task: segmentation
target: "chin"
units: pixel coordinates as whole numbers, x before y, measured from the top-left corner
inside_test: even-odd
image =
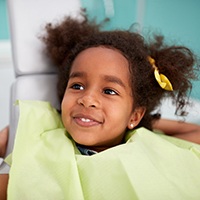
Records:
[[[90,139],[80,138],[72,137],[75,142],[81,145],[86,146],[95,146],[96,144],[96,142]]]

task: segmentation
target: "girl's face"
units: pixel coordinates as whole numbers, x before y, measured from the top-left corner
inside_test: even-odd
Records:
[[[77,56],[72,65],[69,80],[62,103],[62,119],[65,127],[76,143],[89,147],[89,148],[97,151],[101,151],[119,144],[123,141],[125,131],[127,127],[131,129],[132,128],[131,123],[135,126],[139,123],[144,113],[143,109],[138,109],[133,112],[133,104],[134,104],[129,80],[130,76],[127,59],[118,51],[104,47],[93,47],[83,51]]]

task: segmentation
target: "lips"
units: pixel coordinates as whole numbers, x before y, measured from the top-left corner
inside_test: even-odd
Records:
[[[73,117],[73,118],[76,124],[80,125],[78,126],[89,127],[96,126],[102,124],[102,122],[94,117],[80,114],[78,114]]]

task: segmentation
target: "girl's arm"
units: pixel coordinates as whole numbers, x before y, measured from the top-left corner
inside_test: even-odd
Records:
[[[173,120],[163,119],[159,119],[161,120],[157,120],[153,125],[153,129],[161,130],[163,132],[168,135],[169,135],[182,139],[190,141],[196,143],[200,144],[200,125],[185,122],[181,122]]]
[[[0,132],[0,157],[4,157],[4,156],[6,152],[7,143],[8,139],[8,134],[9,130],[8,126],[6,127],[2,130]]]
[[[0,131],[0,157],[4,158],[3,157],[5,156],[6,150],[7,145],[8,135],[9,130],[7,126],[5,129],[4,127],[4,129]],[[8,178],[8,174],[0,174],[0,200],[6,200],[7,198],[7,192]]]
[[[8,178],[8,174],[0,174],[0,200],[6,200],[7,198],[7,192]]]

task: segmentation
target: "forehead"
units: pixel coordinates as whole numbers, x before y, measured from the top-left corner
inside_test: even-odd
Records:
[[[127,76],[129,76],[129,65],[128,61],[118,50],[109,48],[102,46],[98,46],[100,47],[92,47],[82,51],[78,55],[74,60],[72,64],[71,73],[75,70],[84,70],[88,71],[90,70],[94,70],[97,72],[95,73],[100,72],[96,69],[101,69],[100,71],[103,73],[116,74],[121,73]]]

